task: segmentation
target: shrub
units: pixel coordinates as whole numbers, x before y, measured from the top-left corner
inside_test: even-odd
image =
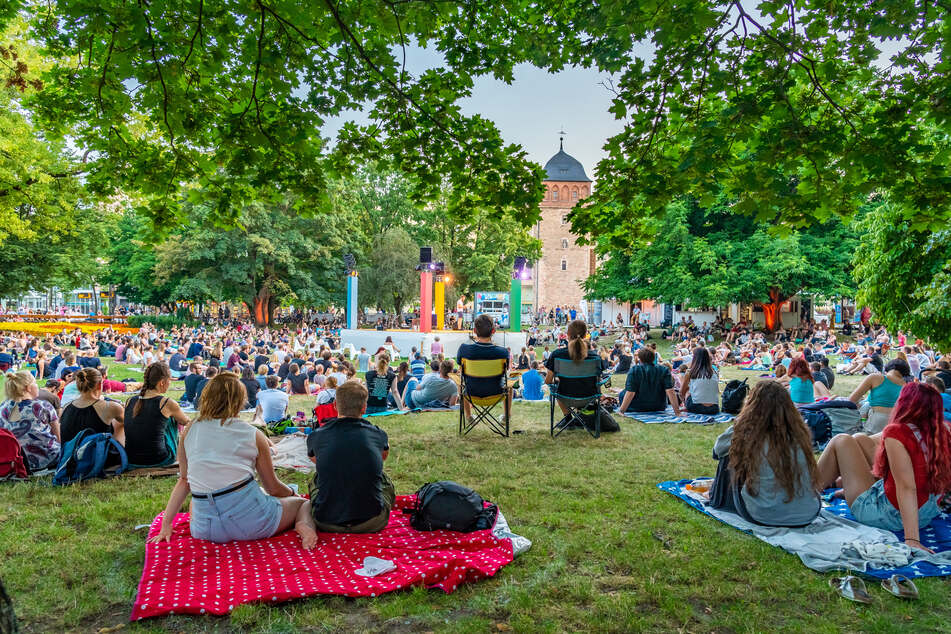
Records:
[[[184,317],[181,313],[174,315],[132,315],[127,318],[128,326],[136,329],[141,327],[144,323],[148,323],[159,329],[163,329],[167,330],[174,327],[191,326],[198,325],[198,321],[194,319],[189,315]]]

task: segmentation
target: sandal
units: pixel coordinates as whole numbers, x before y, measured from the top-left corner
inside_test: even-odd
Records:
[[[884,589],[896,597],[901,598],[915,600],[919,598],[918,590],[914,583],[908,578],[903,575],[896,574],[887,579],[883,579],[881,584]]]
[[[850,575],[842,578],[834,577],[829,579],[829,584],[836,592],[840,596],[852,601],[867,604],[872,604],[872,599],[867,590],[864,581],[858,577]]]

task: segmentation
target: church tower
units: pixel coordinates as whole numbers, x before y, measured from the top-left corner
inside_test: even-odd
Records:
[[[578,245],[567,221],[567,215],[576,204],[591,194],[592,181],[587,176],[581,163],[563,150],[563,136],[558,151],[545,165],[546,177],[544,181],[546,192],[540,205],[541,217],[535,228],[536,237],[542,242],[542,258],[534,267],[534,288],[523,291],[523,301],[532,298],[534,311],[543,308],[546,312],[557,306],[577,307],[585,295],[581,283],[594,272],[595,260],[593,247]]]

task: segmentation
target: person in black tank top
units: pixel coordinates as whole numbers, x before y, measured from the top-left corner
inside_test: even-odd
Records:
[[[61,441],[64,445],[86,428],[93,433],[111,433],[121,445],[125,443],[125,436],[123,422],[123,409],[120,403],[113,401],[107,401],[102,404],[102,376],[97,369],[85,368],[76,373],[76,383],[80,396],[66,406],[60,419]]]
[[[291,363],[287,377],[287,380],[289,384],[289,394],[308,394],[309,382],[306,374],[300,372],[300,367],[295,363]]]
[[[170,465],[176,461],[179,424],[185,425],[190,421],[182,411],[178,403],[164,395],[170,386],[171,376],[168,364],[156,361],[145,369],[143,386],[139,394],[131,398],[126,405],[124,418],[126,439],[125,446],[129,464],[136,467],[149,467]]]

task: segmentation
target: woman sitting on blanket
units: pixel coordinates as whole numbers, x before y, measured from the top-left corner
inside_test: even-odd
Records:
[[[698,347],[693,351],[691,363],[683,377],[680,392],[680,397],[685,403],[685,410],[690,413],[713,415],[719,414],[719,376],[712,363],[710,352],[704,347]]]
[[[857,405],[867,392],[869,409],[864,427],[865,431],[871,434],[876,434],[882,431],[888,423],[894,407],[906,382],[905,378],[910,371],[908,363],[900,359],[894,359],[884,367],[885,374],[873,374],[865,378],[848,398]]]
[[[154,467],[174,464],[178,445],[179,425],[187,425],[190,421],[176,401],[165,396],[171,384],[171,373],[168,365],[163,362],[156,362],[145,368],[144,381],[138,395],[132,397],[125,406],[124,422],[126,439],[125,446],[130,465],[138,467]]]
[[[764,379],[753,386],[732,426],[717,438],[713,451],[714,457],[720,460],[711,500],[715,508],[735,512],[748,521],[765,526],[805,526],[819,514],[821,503],[819,498],[816,461],[813,455],[811,434],[785,388],[779,381]]]
[[[793,402],[797,405],[813,404],[817,396],[828,398],[831,394],[824,384],[815,382],[809,365],[804,358],[800,356],[792,360],[789,366],[788,373],[780,380],[788,386],[790,395]]]
[[[940,512],[937,502],[940,496],[951,487],[951,428],[944,422],[941,396],[935,388],[924,383],[912,382],[903,387],[888,424],[882,432],[880,444],[874,436],[840,434],[833,438],[818,461],[819,481],[823,487],[833,486],[840,478],[844,497],[858,522],[891,531],[904,531],[905,543],[910,547],[932,552],[920,543],[920,528],[927,526]]]
[[[303,539],[313,538],[313,531],[301,522],[304,499],[296,496],[275,474],[268,441],[264,433],[237,417],[247,398],[244,387],[235,374],[224,371],[211,379],[203,390],[197,419],[186,428],[179,443],[178,454],[180,474],[164,512],[161,531],[149,540],[154,543],[171,540],[174,518],[188,494],[192,494],[190,528],[192,537],[219,543],[267,538],[296,526]],[[259,474],[265,493],[255,480],[255,473]]]

